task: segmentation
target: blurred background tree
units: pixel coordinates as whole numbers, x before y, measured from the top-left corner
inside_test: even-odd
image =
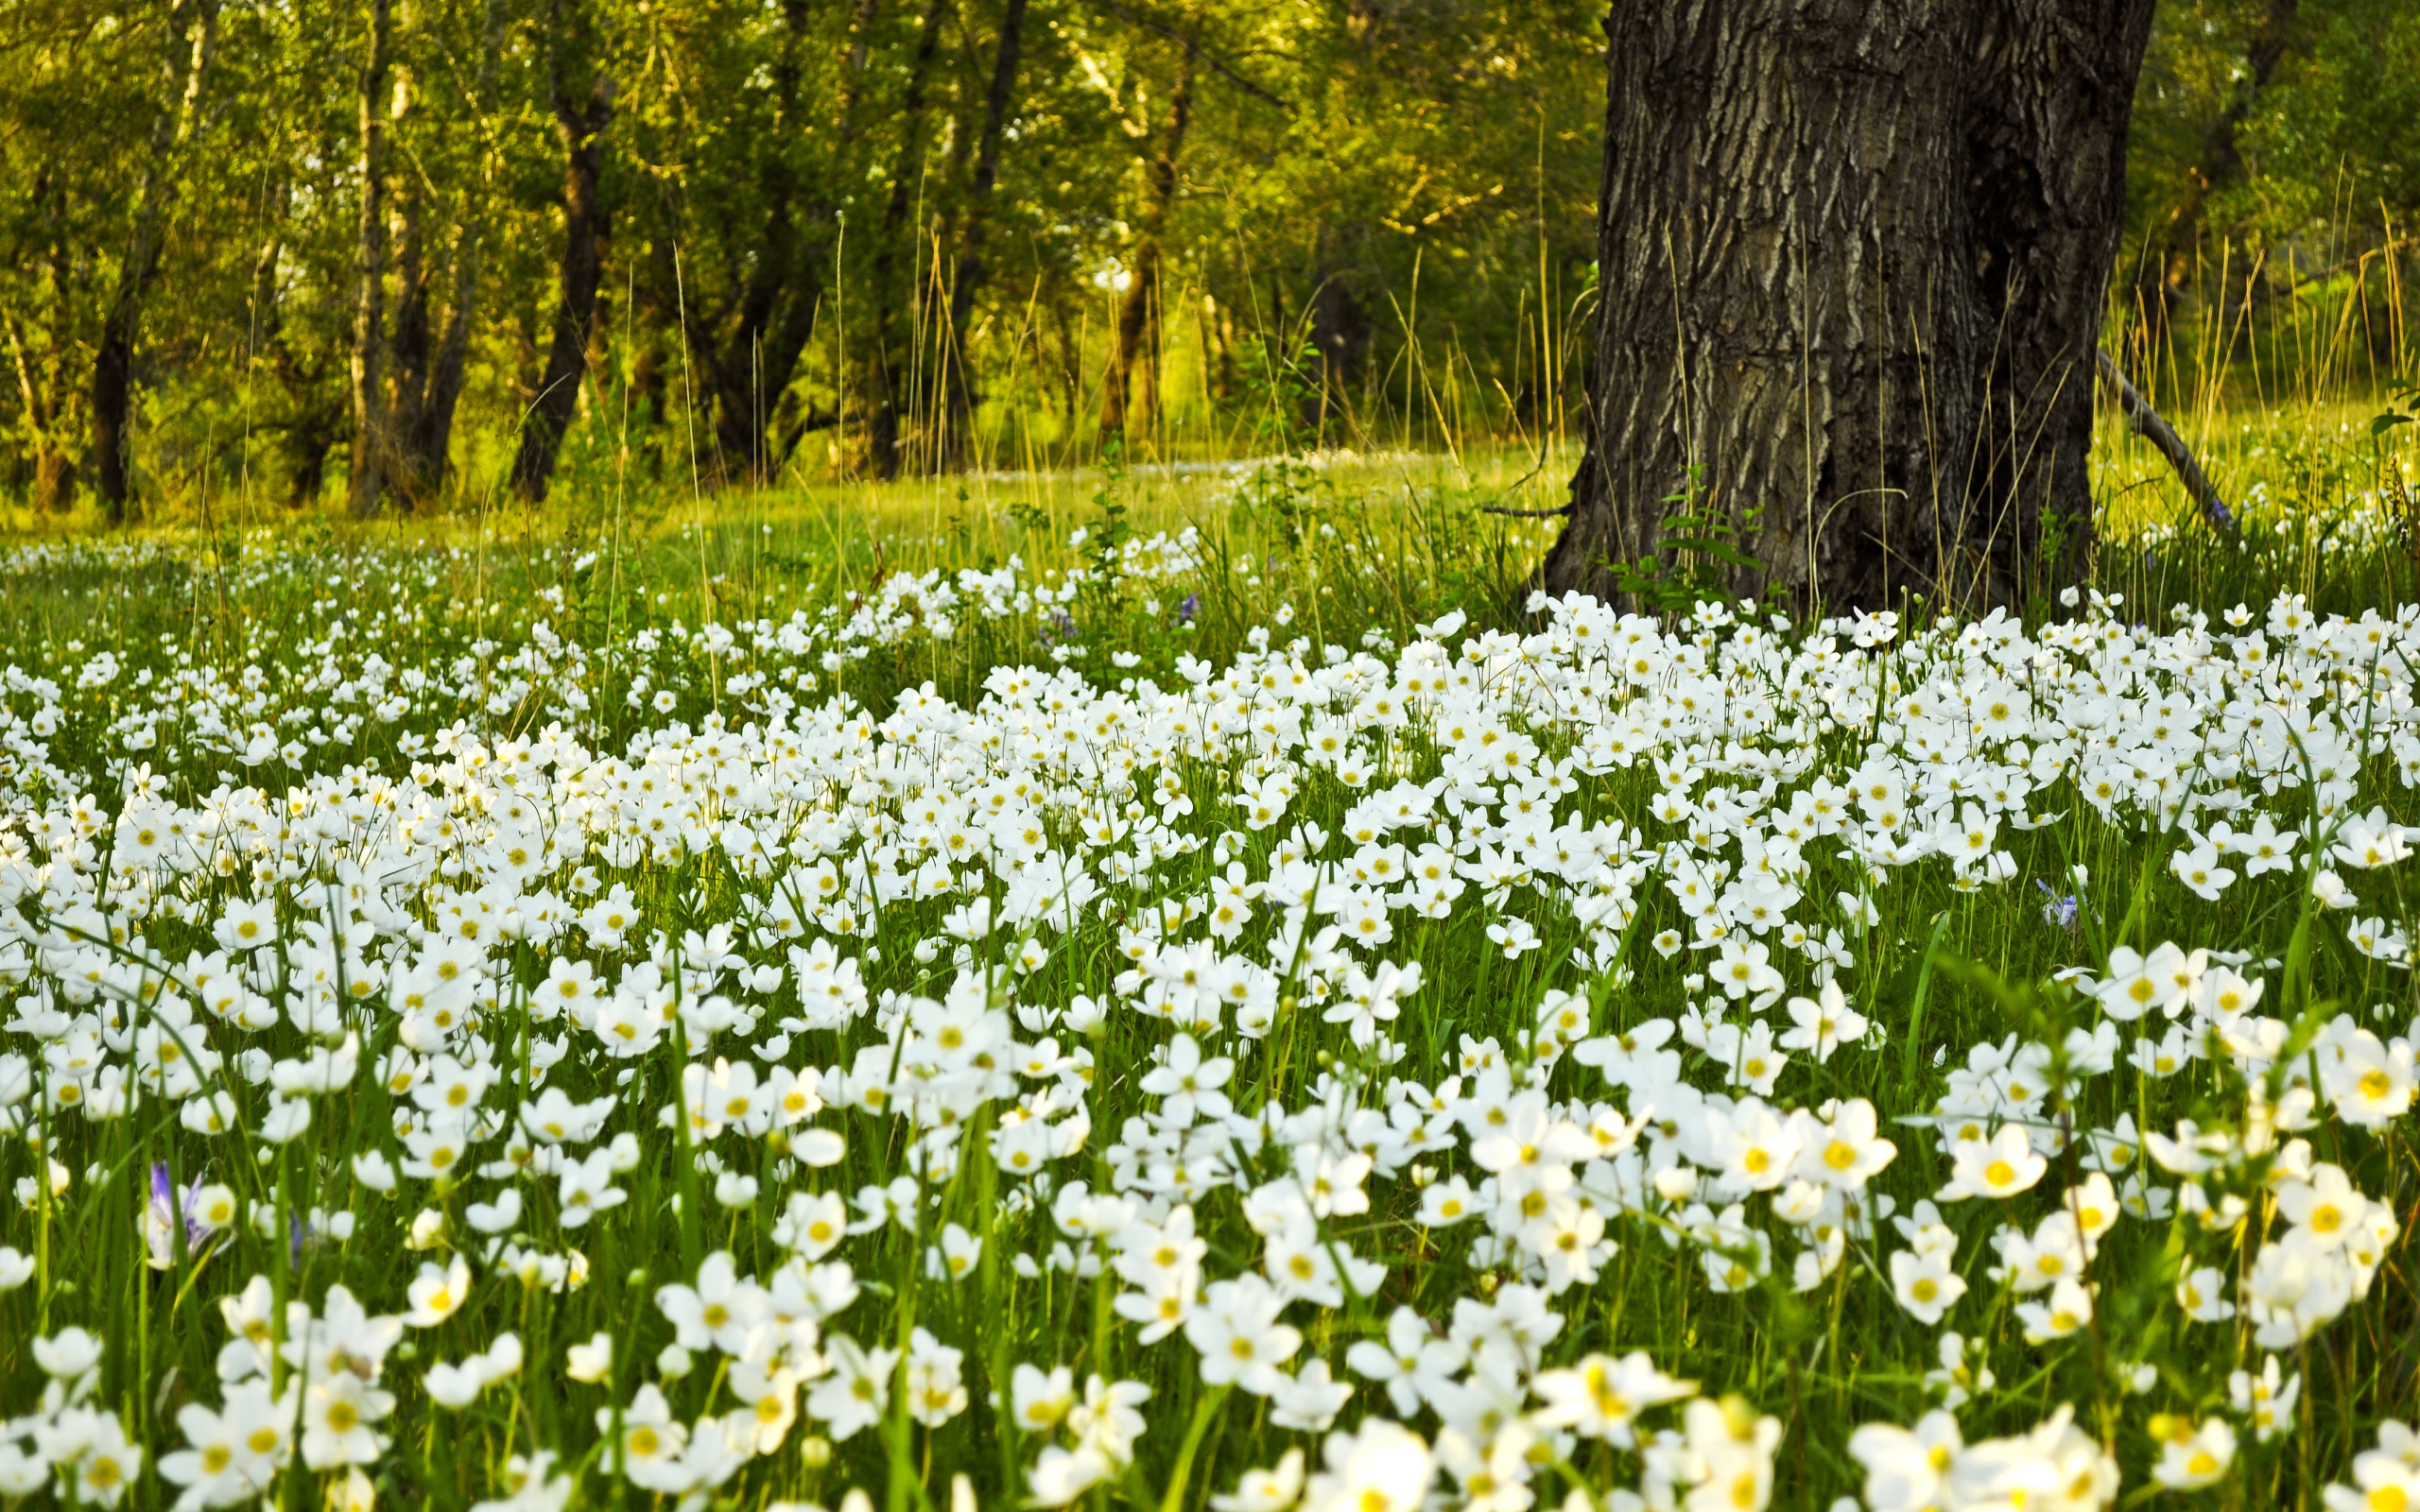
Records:
[[[624,484],[728,487],[1080,463],[1115,436],[1126,456],[1177,461],[1306,448],[1516,448],[1561,468],[1576,454],[1604,115],[1603,9],[1596,0],[27,0],[0,19],[0,494],[18,507],[130,517],[212,508],[214,500],[404,513]],[[2135,117],[2128,233],[2112,291],[2112,338],[2152,387],[2262,396],[2297,359],[2382,386],[2400,365],[2420,173],[2420,9],[2399,0],[2163,0]]]

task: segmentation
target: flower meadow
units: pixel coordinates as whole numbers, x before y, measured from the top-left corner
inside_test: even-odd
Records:
[[[2093,1508],[2161,1500],[2391,1512],[2420,1505],[2409,1235],[2418,1199],[2406,824],[2420,763],[2420,611],[2322,616],[2292,596],[2212,616],[2084,594],[2042,623],[1861,614],[1798,627],[1712,603],[1677,624],[1542,595],[1501,628],[1443,618],[1330,642],[1288,605],[1204,658],[1202,545],[1163,536],[1062,572],[907,573],[813,613],[620,627],[545,593],[430,628],[456,575],[441,552],[289,558],[259,573],[315,585],[307,612],[0,650],[0,1500],[139,1507],[1215,1508],[1215,1512]]]

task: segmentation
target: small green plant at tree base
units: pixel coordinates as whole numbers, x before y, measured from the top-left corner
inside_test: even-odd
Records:
[[[1734,572],[1763,575],[1768,565],[1744,550],[1741,543],[1754,537],[1766,507],[1760,503],[1747,507],[1737,520],[1706,500],[1702,464],[1691,464],[1683,490],[1666,497],[1658,552],[1629,561],[1608,559],[1604,564],[1622,592],[1651,612],[1666,618],[1685,614],[1703,602],[1724,602],[1735,596],[1731,585]]]
[[[1125,494],[1130,475],[1123,438],[1112,436],[1101,451],[1102,481],[1091,497],[1096,516],[1095,523],[1079,527],[1069,541],[1092,569],[1085,594],[1112,620],[1122,616],[1125,609],[1125,549],[1133,534]]]
[[[2389,387],[2386,407],[2371,419],[2369,430],[2369,460],[2376,494],[2393,520],[2397,534],[2407,551],[2420,551],[2420,500],[2416,502],[2407,475],[2402,444],[2411,433],[2399,429],[2420,420],[2420,378],[2402,378]]]

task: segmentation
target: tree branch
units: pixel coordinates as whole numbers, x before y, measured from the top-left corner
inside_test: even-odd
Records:
[[[1151,16],[1137,13],[1112,0],[1085,0],[1092,8],[1126,24],[1156,33],[1196,52],[1214,71],[1243,92],[1290,117],[1290,107],[1282,98],[1246,77],[1234,64],[1203,44],[1198,37],[1188,36],[1174,26]]]
[[[1573,506],[1565,505],[1558,507],[1543,509],[1515,508],[1498,506],[1478,506],[1478,512],[1515,518],[1530,519],[1560,518],[1571,514]]]
[[[2222,535],[2232,536],[2236,529],[2233,514],[2183,439],[2130,381],[2106,351],[2097,351],[2098,369],[2102,379],[2115,392],[2134,431],[2151,443],[2169,463],[2213,529]]]

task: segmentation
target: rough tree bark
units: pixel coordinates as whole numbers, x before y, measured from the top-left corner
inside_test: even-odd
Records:
[[[547,358],[523,428],[511,476],[516,492],[532,502],[544,498],[562,439],[575,412],[595,331],[608,214],[599,194],[605,132],[614,111],[615,86],[599,57],[594,21],[580,0],[555,0],[549,12],[548,84],[565,163],[563,242],[559,272],[559,291]],[[575,68],[586,70],[584,81],[574,81]]]
[[[1599,209],[1600,311],[1588,378],[1588,439],[1564,529],[1543,568],[1543,586],[1616,596],[1616,562],[1673,561],[1660,541],[1676,507],[1732,521],[1756,567],[1726,573],[1730,591],[1798,609],[1890,606],[1905,594],[1963,607],[2014,602],[2055,555],[2063,569],[2089,544],[2087,472],[2096,341],[2120,225],[2128,119],[2153,0],[1677,0],[1617,5],[1611,19],[1605,164]]]
[[[1196,70],[1201,55],[1198,16],[1188,12],[1180,49],[1181,60],[1159,150],[1149,163],[1142,214],[1130,275],[1113,332],[1111,355],[1104,376],[1098,429],[1100,438],[1122,437],[1138,404],[1134,373],[1161,304],[1159,283],[1163,237],[1176,188],[1179,160],[1190,123]],[[1148,383],[1152,371],[1147,365],[1144,382]]]
[[[126,520],[130,490],[128,451],[134,354],[144,300],[156,277],[164,244],[166,213],[175,192],[177,156],[197,131],[199,106],[215,49],[218,6],[216,0],[185,0],[173,8],[178,23],[167,46],[168,100],[156,116],[134,198],[134,209],[113,291],[95,350],[91,397],[95,484],[114,525]]]
[[[348,494],[350,511],[359,519],[377,514],[382,497],[382,464],[389,440],[384,386],[385,348],[386,215],[384,120],[391,43],[391,0],[368,0],[370,42],[359,86],[359,215],[355,243],[354,316],[350,360],[353,431]]]

